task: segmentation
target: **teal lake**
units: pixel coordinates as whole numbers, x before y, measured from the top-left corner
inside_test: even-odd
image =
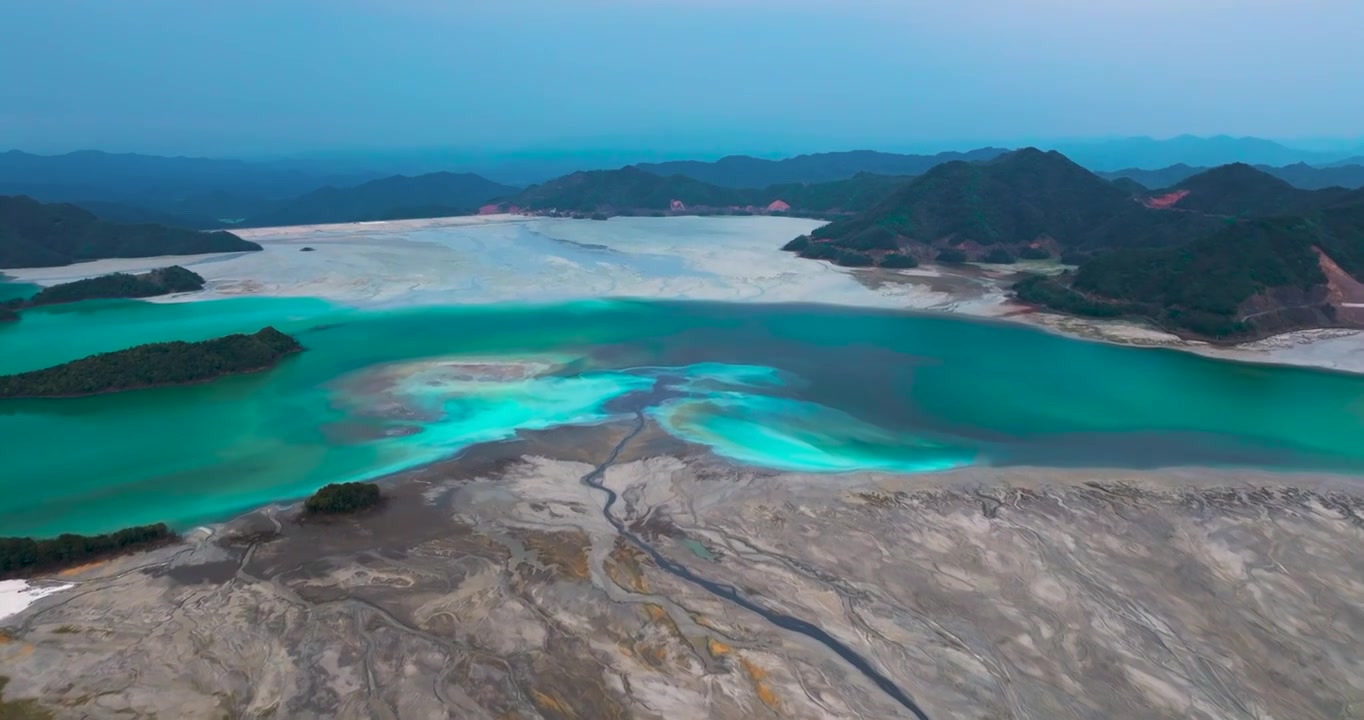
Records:
[[[190,303],[98,302],[38,309],[0,327],[0,373],[21,372],[147,342],[203,339],[273,325],[294,335],[309,349],[270,371],[196,386],[157,389],[79,399],[0,401],[0,536],[104,531],[162,520],[181,528],[224,518],[271,501],[297,498],[328,482],[375,477],[449,457],[472,444],[511,438],[518,431],[617,420],[620,397],[652,391],[651,417],[670,433],[743,463],[788,470],[925,472],[975,464],[1097,467],[1224,466],[1359,473],[1364,470],[1364,377],[1291,368],[1228,363],[1172,351],[1135,349],[1067,339],[1016,325],[820,306],[624,301],[591,301],[542,306],[498,305],[362,311],[309,299],[248,298]]]

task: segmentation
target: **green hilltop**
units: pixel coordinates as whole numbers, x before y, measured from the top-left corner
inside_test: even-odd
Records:
[[[109,258],[128,258],[260,250],[260,246],[223,231],[207,232],[153,224],[123,224],[98,219],[95,215],[74,205],[63,203],[42,203],[24,196],[0,196],[0,267],[11,268],[60,266],[82,261]]]

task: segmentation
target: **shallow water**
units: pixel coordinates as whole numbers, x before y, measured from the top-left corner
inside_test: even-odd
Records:
[[[28,299],[38,292],[42,288],[35,284],[16,281],[8,278],[4,275],[0,273],[0,302],[3,302],[16,299]]]
[[[1240,465],[1271,469],[1364,472],[1364,377],[1288,368],[1225,363],[1171,351],[1124,348],[1062,338],[1019,326],[818,306],[621,301],[357,311],[314,300],[255,298],[169,305],[137,302],[88,303],[36,311],[0,329],[0,372],[17,372],[145,342],[204,338],[273,325],[296,335],[308,349],[269,372],[190,387],[167,388],[82,399],[0,402],[0,535],[102,531],[145,522],[168,521],[180,527],[222,518],[266,502],[302,496],[326,482],[372,477],[447,457],[470,444],[512,437],[518,431],[614,419],[619,397],[649,391],[657,402],[647,411],[668,431],[742,463],[819,472],[854,470],[928,471],[970,464],[1076,466]]]

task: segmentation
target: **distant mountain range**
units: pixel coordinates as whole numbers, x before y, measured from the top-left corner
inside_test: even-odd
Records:
[[[1246,164],[1224,165],[1186,178],[1172,187],[1144,193],[1129,178],[1108,182],[1057,153],[1028,148],[983,163],[948,162],[903,185],[873,207],[793,240],[784,248],[804,256],[850,266],[907,267],[922,261],[1012,263],[1017,258],[1062,257],[1080,267],[1057,277],[1036,276],[1018,284],[1018,296],[1025,301],[1076,314],[1104,317],[1140,316],[1176,332],[1210,338],[1244,339],[1292,329],[1336,325],[1364,328],[1364,190],[1304,190]]]
[[[482,203],[514,198],[519,188],[465,173],[431,172],[399,176],[362,169],[363,155],[343,162],[311,161],[254,162],[83,151],[50,157],[13,151],[0,154],[0,194],[27,195],[45,202],[73,202],[107,220],[206,229],[293,223],[339,222],[470,213]],[[867,206],[865,190],[879,199],[884,183],[856,179],[864,173],[884,178],[918,176],[947,161],[986,162],[1008,151],[990,148],[927,155],[858,151],[811,154],[776,160],[733,155],[713,162],[679,161],[636,165],[635,169],[660,177],[682,176],[719,189],[763,191],[693,203],[739,208],[782,200],[807,213],[859,210]],[[1233,161],[1264,163],[1258,167],[1300,188],[1364,187],[1364,158],[1340,158],[1252,138],[1182,138],[1161,141],[1142,138],[1070,144],[1090,168],[1120,167],[1100,171],[1105,178],[1127,177],[1150,189],[1168,188],[1211,167]],[[411,153],[403,167],[428,168],[446,163],[473,162],[464,154],[435,151],[429,154]],[[519,177],[558,171],[574,156],[555,157],[536,166],[534,158],[515,158]],[[623,196],[598,198],[590,205],[616,207],[632,211],[667,208]],[[589,165],[619,161],[622,153],[585,154],[579,159]],[[562,185],[579,174],[570,172],[537,186]],[[525,206],[539,207],[534,195],[522,199]],[[844,197],[820,197],[825,192],[845,193]],[[822,186],[845,180],[844,188]]]
[[[837,152],[805,155],[779,160],[767,160],[745,156],[729,156],[713,162],[685,161],[638,165],[639,169],[661,176],[681,175],[722,187],[739,188],[762,188],[774,185],[797,183],[821,183],[846,179],[862,173],[892,176],[906,176],[919,175],[940,164],[952,161],[988,161],[1009,151],[1001,148],[982,148],[966,152],[947,152],[934,155],[906,155],[869,151]]]
[[[1364,165],[1356,164],[1319,167],[1300,163],[1279,167],[1257,164],[1256,169],[1279,178],[1298,188],[1313,190],[1334,187],[1355,188],[1364,187]],[[1154,189],[1173,187],[1188,178],[1213,168],[1207,167],[1195,167],[1183,164],[1178,164],[1154,170],[1131,168],[1115,171],[1102,171],[1095,174],[1110,179],[1124,177],[1135,181],[1147,188]]]
[[[1078,164],[1095,171],[1111,171],[1127,168],[1154,169],[1181,164],[1202,167],[1210,167],[1240,162],[1253,165],[1283,166],[1304,163],[1316,165],[1329,165],[1345,159],[1341,154],[1293,148],[1275,141],[1251,137],[1234,137],[1223,135],[1208,137],[1183,135],[1167,139],[1136,137],[1089,141],[1061,141],[1043,144],[1047,148],[1058,150]]]
[[[621,169],[579,172],[528,189],[502,203],[499,208],[601,218],[616,215],[653,214],[692,214],[777,213],[819,217],[856,212],[871,207],[910,178],[861,173],[853,177],[822,183],[788,183],[754,189],[718,186],[682,175],[661,176],[634,166]]]
[[[513,151],[473,151],[439,147],[392,151],[314,153],[271,162],[278,169],[295,169],[314,174],[372,173],[374,177],[402,174],[411,176],[446,170],[476,173],[504,184],[528,186],[578,171],[613,169],[633,165],[664,176],[678,172],[719,185],[727,184],[718,178],[691,174],[687,168],[675,166],[678,161],[703,161],[707,164],[741,165],[711,157],[692,156],[655,144],[647,149],[532,149]],[[1236,162],[1281,166],[1301,162],[1322,166],[1338,163],[1350,156],[1364,156],[1364,137],[1331,141],[1280,142],[1255,138],[1185,136],[1172,138],[1124,137],[1089,140],[1052,139],[978,144],[1012,148],[1028,145],[1059,151],[1092,170],[1111,171],[1126,168],[1153,169],[1176,164],[1209,167]],[[746,179],[747,188],[792,181],[819,182],[838,177],[765,177]],[[912,172],[896,168],[863,166],[841,177],[864,171],[886,174],[919,174],[928,168]],[[781,162],[770,159],[797,155],[765,153],[750,159],[738,154],[740,161]],[[848,153],[823,151],[807,157],[860,155],[861,150]],[[928,153],[919,157],[931,157],[940,150],[898,150],[894,152]],[[1353,164],[1364,164],[1358,157]]]
[[[316,174],[235,160],[119,154],[88,150],[47,157],[18,151],[0,152],[0,195],[26,195],[45,202],[103,203],[104,210],[112,210],[114,206],[130,206],[146,214],[179,219],[202,227],[247,217],[281,201],[328,185],[349,186],[377,177],[370,173]],[[128,214],[132,210],[113,210]]]

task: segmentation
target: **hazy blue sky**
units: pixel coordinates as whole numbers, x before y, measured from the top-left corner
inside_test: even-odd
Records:
[[[205,154],[278,153],[331,148],[466,147],[672,147],[678,149],[775,151],[871,147],[894,149],[967,141],[1122,135],[1228,134],[1285,137],[1364,136],[1364,0],[402,0],[8,0],[0,4],[0,146],[52,152],[81,148]]]

